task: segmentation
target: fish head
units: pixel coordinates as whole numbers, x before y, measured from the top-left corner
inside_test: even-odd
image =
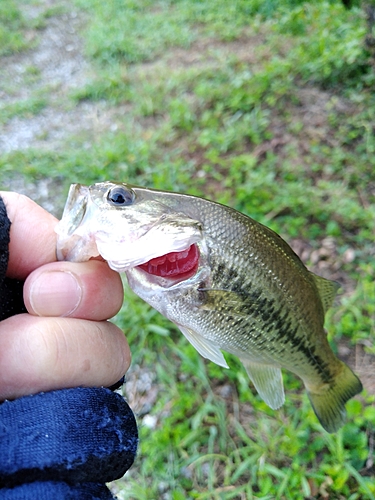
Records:
[[[88,260],[92,257],[100,256],[107,261],[110,267],[118,272],[122,272],[168,254],[188,251],[191,246],[202,240],[202,226],[200,222],[168,206],[160,197],[156,197],[153,191],[124,183],[110,182],[102,182],[87,186],[76,184],[71,185],[62,218],[56,228],[57,236],[57,259],[78,262]]]

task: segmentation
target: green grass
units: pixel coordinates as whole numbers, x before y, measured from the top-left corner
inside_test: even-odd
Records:
[[[0,0],[0,56],[9,55],[24,49],[28,45],[22,31],[27,26],[20,10],[14,0]]]
[[[20,101],[20,100],[15,101],[14,103],[3,106],[0,105],[0,122],[6,123],[7,121],[16,116],[24,118],[31,117],[40,113],[44,109],[46,108],[48,103],[46,97],[36,96],[25,100]]]
[[[367,382],[372,380],[372,388],[347,404],[348,422],[337,434],[327,435],[318,423],[299,380],[285,372],[286,404],[278,411],[272,411],[258,398],[237,358],[227,355],[230,371],[203,360],[170,323],[126,289],[125,306],[115,319],[128,336],[133,355],[133,370],[148,370],[152,375],[152,394],[138,392],[131,400],[140,424],[140,451],[135,466],[117,486],[119,499],[273,499],[375,499],[374,472],[371,459],[375,427],[374,367],[375,267],[375,133],[374,69],[364,43],[367,28],[364,14],[357,6],[347,11],[339,1],[242,0],[100,1],[76,0],[75,7],[90,14],[83,35],[95,77],[69,96],[70,103],[105,101],[111,110],[126,109],[117,131],[103,131],[92,140],[86,133],[69,138],[64,146],[54,150],[29,149],[0,156],[0,181],[7,182],[19,174],[31,182],[48,177],[66,189],[71,182],[89,183],[110,179],[204,196],[234,207],[277,230],[288,242],[301,243],[308,249],[305,259],[312,269],[340,281],[343,293],[327,316],[327,330],[334,349],[345,348],[360,356],[354,363]],[[42,100],[18,102],[2,109],[5,117],[35,114],[50,102],[48,91]],[[148,428],[145,414],[155,416],[155,428]]]
[[[44,20],[54,12],[61,11],[59,8],[47,8],[44,13],[31,19],[26,18],[20,5],[22,2],[22,7],[32,4],[38,5],[39,0],[23,0],[21,3],[14,0],[0,0],[0,56],[8,56],[20,53],[36,46],[37,40],[37,31],[45,26]]]

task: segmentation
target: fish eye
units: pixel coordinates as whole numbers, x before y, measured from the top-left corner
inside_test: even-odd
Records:
[[[107,195],[107,199],[110,204],[117,207],[127,206],[131,205],[134,201],[135,197],[135,192],[130,189],[128,189],[123,186],[116,186],[108,191]]]

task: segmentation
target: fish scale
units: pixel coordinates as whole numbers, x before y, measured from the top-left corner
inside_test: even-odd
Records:
[[[228,367],[222,352],[227,351],[239,357],[259,394],[271,408],[278,409],[285,402],[281,368],[290,370],[302,379],[314,410],[323,427],[330,432],[336,431],[345,422],[345,402],[363,389],[361,383],[351,369],[336,357],[329,345],[324,328],[324,314],[332,303],[338,286],[308,271],[300,259],[280,236],[265,226],[229,207],[198,197],[143,188],[123,183],[103,182],[89,187],[77,185],[71,187],[62,219],[57,228],[58,238],[57,255],[62,259],[81,261],[100,254],[114,270],[126,272],[129,284],[135,293],[176,324],[200,354],[223,367]],[[168,262],[168,275],[155,275],[147,263],[172,252],[185,252],[195,244],[199,252],[190,252],[199,259],[189,263],[187,274],[179,275],[172,262]],[[160,259],[161,266],[168,259]]]

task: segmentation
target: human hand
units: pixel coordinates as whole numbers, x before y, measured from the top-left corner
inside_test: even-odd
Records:
[[[54,231],[57,220],[27,197],[15,193],[1,192],[11,222],[8,271],[7,277],[25,280],[24,301],[29,314],[19,314],[0,322],[0,400],[16,398],[23,395],[67,387],[88,386],[110,386],[120,379],[128,369],[130,362],[130,351],[122,330],[106,320],[118,312],[123,300],[123,290],[120,276],[110,269],[105,262],[94,260],[83,263],[57,262],[55,254],[56,238]]]

